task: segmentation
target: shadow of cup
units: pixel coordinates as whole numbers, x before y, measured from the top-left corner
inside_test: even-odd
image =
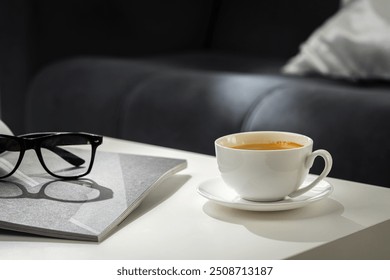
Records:
[[[344,208],[340,203],[327,197],[326,199],[298,209],[282,211],[268,212],[260,212],[240,210],[234,209],[219,205],[209,201],[204,204],[203,210],[207,215],[220,221],[244,226],[248,230],[254,234],[269,239],[282,241],[301,242],[322,242],[336,239],[349,233],[353,230],[357,230],[362,228],[362,226],[342,216]]]

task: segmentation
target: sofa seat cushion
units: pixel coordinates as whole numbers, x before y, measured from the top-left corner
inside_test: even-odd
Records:
[[[158,72],[158,67],[150,67],[146,65],[117,59],[74,58],[53,64],[43,69],[33,80],[30,86],[26,102],[26,131],[87,131],[112,136],[119,136],[121,116],[119,109],[128,90],[133,89],[143,80]]]

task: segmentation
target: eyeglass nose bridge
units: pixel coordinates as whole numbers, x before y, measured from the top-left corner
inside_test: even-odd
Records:
[[[25,138],[24,137],[23,142],[25,150],[28,150],[33,149],[37,151],[38,153],[39,147],[37,139],[33,139]]]

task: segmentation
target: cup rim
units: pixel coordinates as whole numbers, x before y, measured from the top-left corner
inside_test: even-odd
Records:
[[[313,145],[313,139],[305,135],[298,133],[283,131],[248,131],[246,132],[241,132],[229,134],[222,136],[218,138],[214,141],[215,146],[217,146],[224,149],[232,150],[244,152],[259,152],[263,153],[278,152],[283,152],[297,150],[301,150],[306,148],[311,145]],[[233,137],[237,135],[252,134],[273,134],[271,133],[277,134],[278,133],[293,136],[301,137],[306,139],[307,143],[302,146],[302,147],[286,149],[272,150],[257,150],[241,149],[233,148],[219,143],[224,139],[228,137]]]

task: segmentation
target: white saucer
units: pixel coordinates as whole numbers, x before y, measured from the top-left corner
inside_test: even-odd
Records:
[[[232,189],[223,182],[221,178],[215,178],[204,182],[198,186],[198,193],[208,199],[223,206],[244,210],[257,211],[274,211],[289,210],[299,208],[320,200],[328,196],[333,190],[333,186],[327,181],[323,180],[309,191],[295,198],[287,198],[283,200],[274,202],[256,202],[243,199]],[[306,185],[312,181],[314,177],[310,176],[302,185]]]

